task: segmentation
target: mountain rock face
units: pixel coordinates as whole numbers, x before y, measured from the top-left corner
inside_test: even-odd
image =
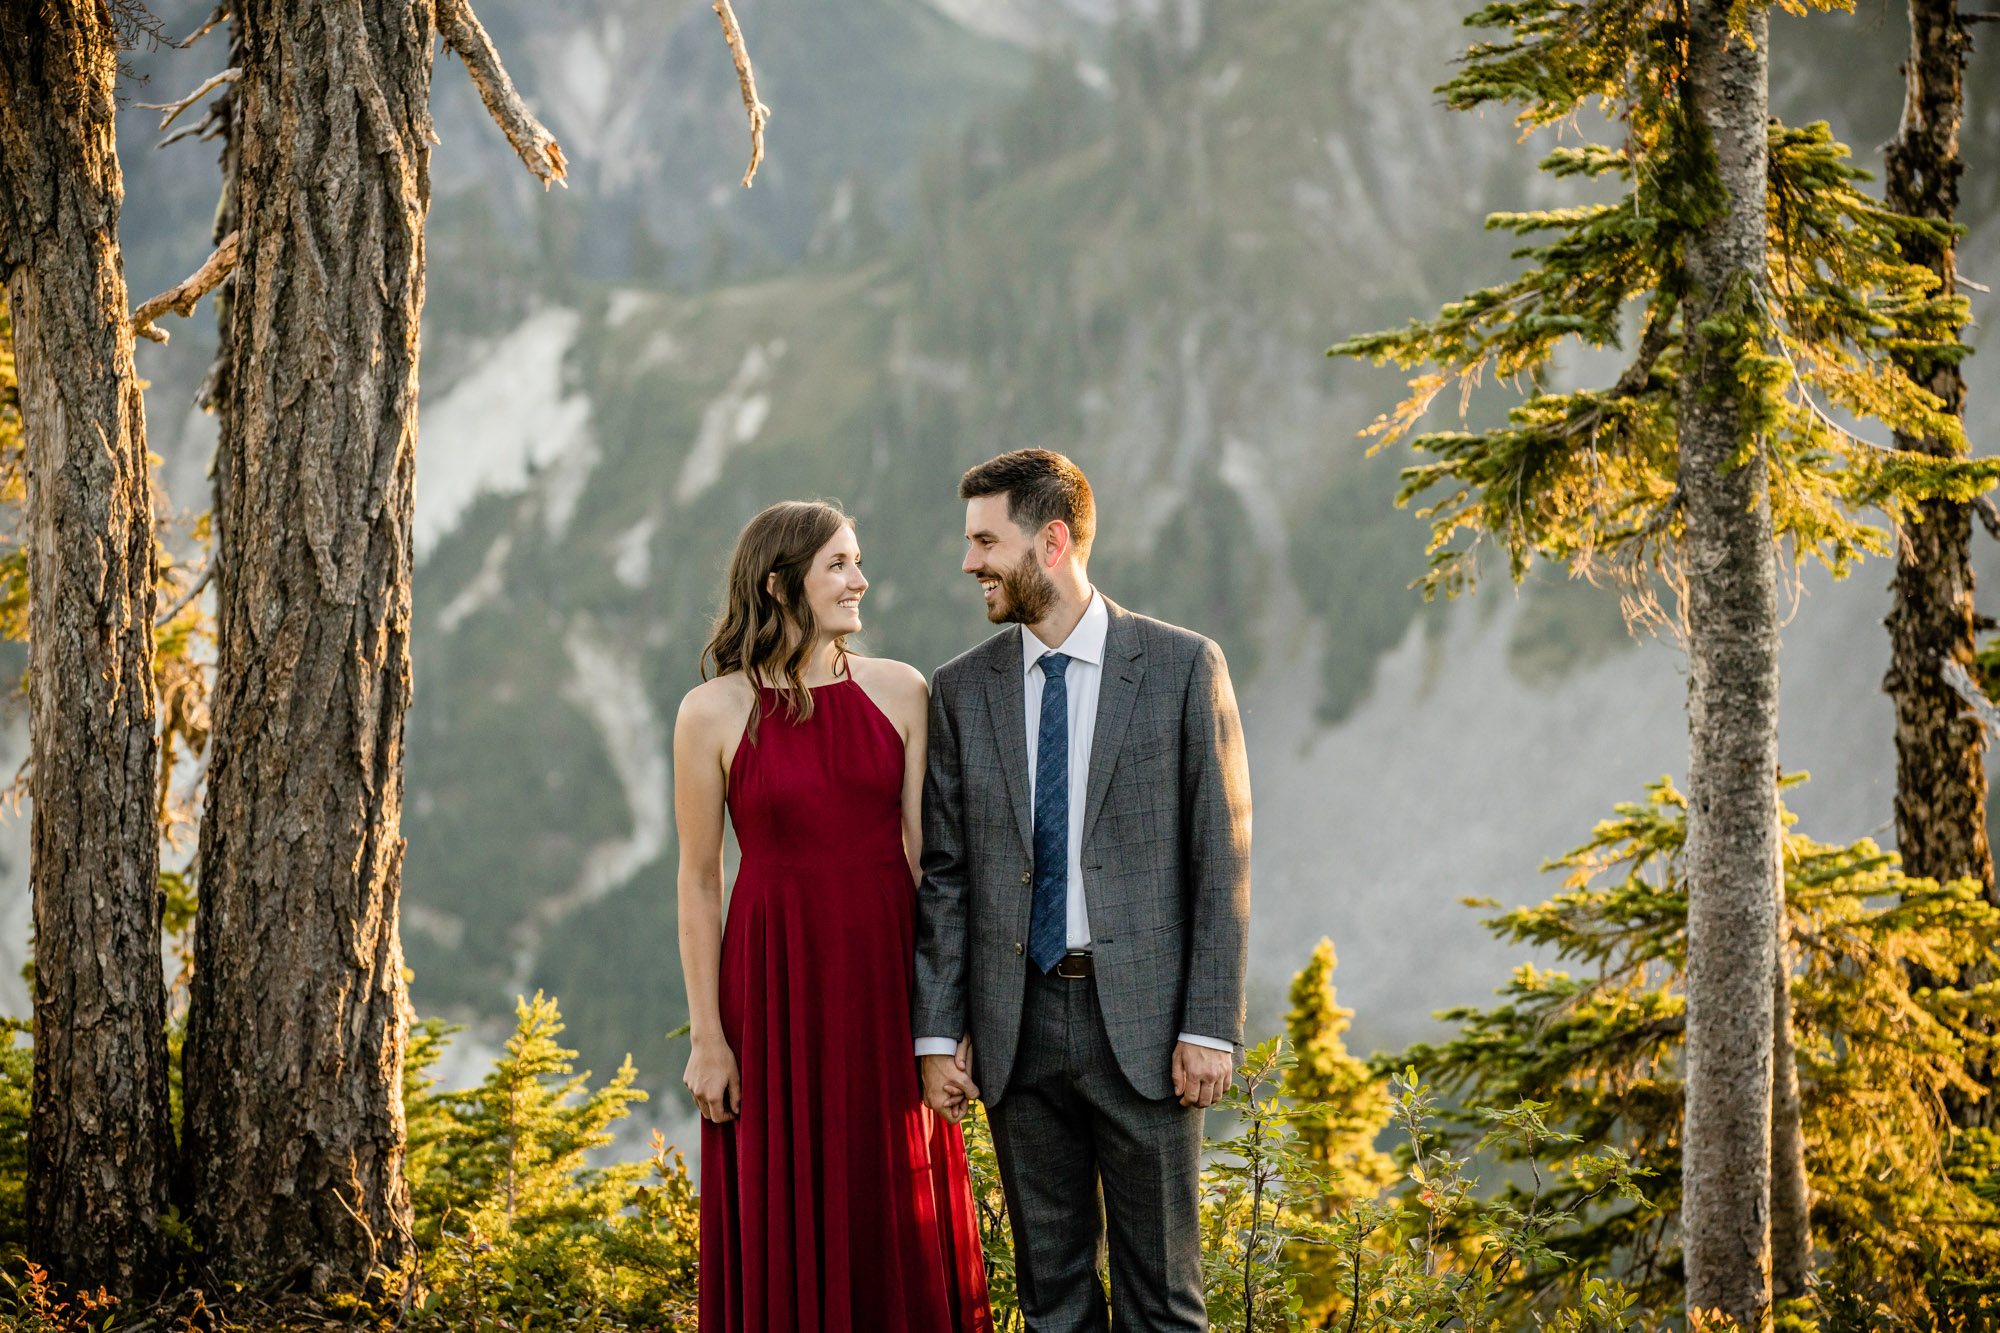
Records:
[[[871,577],[865,649],[933,667],[990,632],[962,575],[958,473],[999,450],[1034,444],[1071,453],[1093,478],[1102,512],[1095,580],[1120,603],[1210,633],[1227,649],[1246,709],[1257,799],[1252,1027],[1276,1023],[1285,983],[1323,933],[1335,937],[1362,1041],[1390,1045],[1426,1031],[1431,1009],[1479,999],[1521,958],[1490,943],[1459,896],[1525,901],[1548,892],[1535,869],[1685,756],[1684,682],[1674,645],[1631,640],[1610,597],[1549,571],[1516,592],[1498,575],[1468,601],[1427,609],[1408,584],[1423,570],[1424,525],[1390,506],[1400,457],[1369,458],[1354,434],[1397,397],[1402,377],[1321,356],[1342,335],[1398,323],[1511,271],[1505,243],[1480,229],[1488,211],[1562,202],[1505,120],[1449,114],[1432,95],[1464,41],[1458,1],[1162,0],[1122,21],[1096,0],[744,0],[738,6],[773,116],[770,159],[752,191],[736,189],[747,139],[731,70],[706,4],[485,2],[481,16],[579,167],[567,196],[534,191],[471,99],[442,68],[418,497],[417,700],[409,723],[405,940],[418,1005],[493,1030],[520,991],[556,993],[587,1064],[604,1070],[630,1049],[649,1087],[672,1088],[683,1055],[661,1036],[684,1018],[675,928],[669,737],[677,700],[691,684],[734,533],[776,498],[832,495],[856,514]],[[1839,586],[1808,576],[1785,639],[1784,763],[1817,775],[1792,801],[1817,837],[1885,836],[1892,783],[1882,565]],[[1895,26],[1824,19],[1776,24],[1777,106],[1789,120],[1828,117],[1851,143],[1886,140],[1900,105]],[[206,508],[203,419],[179,420],[207,355],[194,329],[151,362],[156,440],[177,505]],[[137,207],[157,167],[128,173],[135,289],[171,283],[202,250],[206,214],[185,182],[162,180],[155,214]],[[1973,106],[1965,273],[1990,282],[2000,254],[2000,105]],[[2000,374],[1969,362],[1976,442],[1991,451]],[[1991,50],[1967,88],[2000,87]],[[158,82],[193,87],[201,73],[178,64]]]

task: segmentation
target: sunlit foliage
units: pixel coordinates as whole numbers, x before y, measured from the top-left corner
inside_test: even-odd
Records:
[[[1467,586],[1480,540],[1494,539],[1518,580],[1537,556],[1615,573],[1643,606],[1650,570],[1671,563],[1680,528],[1676,421],[1689,241],[1725,204],[1705,130],[1693,123],[1682,85],[1687,40],[1684,7],[1669,0],[1526,0],[1485,6],[1466,21],[1498,35],[1470,49],[1460,72],[1438,91],[1459,111],[1513,104],[1524,132],[1602,124],[1614,141],[1554,148],[1540,168],[1595,200],[1557,209],[1492,214],[1486,226],[1523,238],[1520,275],[1445,306],[1436,317],[1338,343],[1330,352],[1422,369],[1402,404],[1371,427],[1378,448],[1405,437],[1429,459],[1404,470],[1401,502],[1420,501],[1431,531],[1427,593]],[[1798,128],[1773,123],[1769,130],[1768,269],[1762,284],[1729,295],[1705,331],[1724,348],[1748,431],[1769,462],[1775,531],[1797,558],[1816,557],[1840,573],[1863,553],[1886,550],[1887,535],[1863,516],[1871,506],[1898,517],[1921,496],[1973,497],[1999,475],[1993,462],[1948,462],[1873,443],[1847,424],[1857,417],[1962,444],[1959,422],[1889,358],[1900,351],[1955,361],[1967,302],[1900,254],[1908,237],[1945,232],[1945,224],[1890,213],[1860,188],[1868,178],[1822,122]],[[1436,398],[1455,387],[1463,411],[1488,377],[1522,390],[1502,426],[1416,432]],[[1555,388],[1565,348],[1621,349],[1637,334],[1627,367],[1609,387]]]
[[[1989,1137],[1955,1132],[1943,1108],[1945,1090],[1978,1091],[1966,1072],[1992,1041],[1972,1018],[1992,1012],[1997,997],[1991,984],[1910,990],[1911,971],[1955,978],[1990,952],[2000,919],[1971,883],[1939,885],[1902,876],[1895,857],[1868,840],[1829,846],[1790,830],[1785,838],[1786,918],[1794,961],[1793,1019],[1814,1229],[1825,1287],[1856,1307],[1911,1317],[1947,1301],[1939,1282],[1953,1274],[1999,1276],[2000,1177]],[[1680,860],[1686,831],[1685,798],[1664,777],[1597,827],[1591,840],[1550,864],[1565,874],[1563,891],[1541,905],[1508,911],[1487,923],[1498,936],[1578,966],[1577,974],[1522,966],[1491,1007],[1447,1011],[1455,1036],[1401,1054],[1465,1107],[1537,1102],[1549,1124],[1577,1136],[1556,1158],[1617,1148],[1647,1173],[1644,1205],[1586,1210],[1554,1240],[1577,1264],[1531,1283],[1536,1290],[1575,1286],[1592,1272],[1617,1271],[1648,1304],[1667,1308],[1677,1300],[1681,1277],[1674,1221],[1679,1202],[1686,895]],[[1475,1112],[1453,1113],[1461,1142],[1484,1130]],[[1574,1209],[1574,1186],[1558,1186],[1549,1197]],[[1524,1191],[1511,1171],[1505,1197]]]

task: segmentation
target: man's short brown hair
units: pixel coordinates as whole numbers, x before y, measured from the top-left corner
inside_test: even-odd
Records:
[[[1088,554],[1095,532],[1095,509],[1091,488],[1083,472],[1065,455],[1044,449],[1020,449],[1000,455],[967,471],[960,480],[959,499],[964,500],[999,494],[1008,496],[1008,517],[1030,536],[1057,518],[1066,523],[1079,554]]]

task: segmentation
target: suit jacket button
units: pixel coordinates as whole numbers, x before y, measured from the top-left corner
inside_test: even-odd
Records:
[[[1025,885],[1032,883],[1032,870],[1025,870],[1022,875],[1021,882]]]
[[[1024,951],[1023,946],[1021,942],[1016,942],[1015,946],[1016,950],[1017,956],[1022,955]]]

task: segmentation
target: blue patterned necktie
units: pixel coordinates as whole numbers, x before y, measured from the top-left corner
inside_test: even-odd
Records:
[[[1029,936],[1029,957],[1045,974],[1065,957],[1067,943],[1069,800],[1068,706],[1065,673],[1071,658],[1051,651],[1038,660],[1044,677],[1037,749],[1033,836],[1034,860],[1033,894]]]

